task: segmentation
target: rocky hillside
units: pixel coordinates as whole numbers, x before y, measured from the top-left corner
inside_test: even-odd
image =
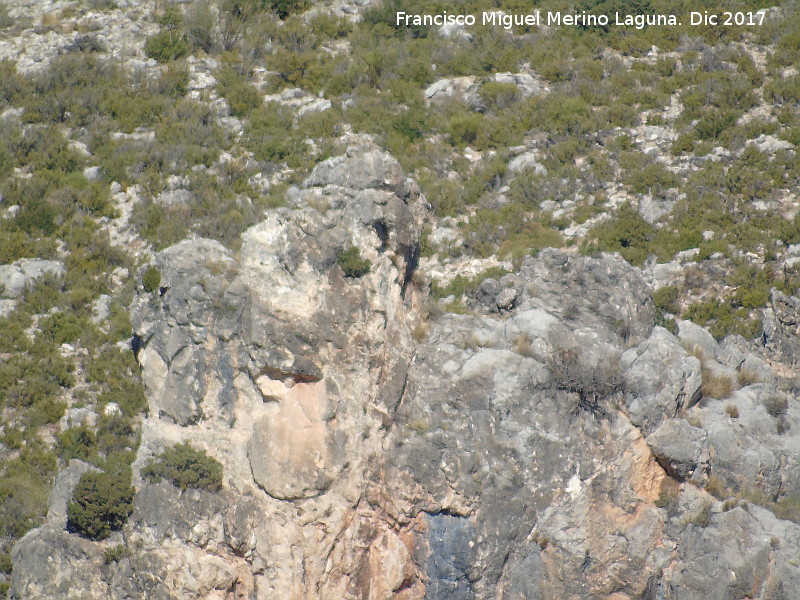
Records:
[[[395,27],[393,13],[416,8],[402,0],[380,2],[28,0],[0,5],[0,401],[0,593],[14,599],[358,599],[793,600],[800,597],[800,169],[794,146],[800,142],[800,14],[793,3],[767,8],[763,26],[626,29]],[[655,0],[620,5],[645,12],[682,11]],[[615,11],[616,4],[585,1],[578,8]],[[724,10],[765,8],[742,1]],[[488,8],[465,0],[462,13]],[[497,2],[501,10],[520,11],[516,2]]]

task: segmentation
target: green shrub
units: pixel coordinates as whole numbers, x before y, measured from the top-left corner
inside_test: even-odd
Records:
[[[347,36],[353,29],[352,25],[345,17],[339,17],[329,13],[319,13],[308,22],[312,32],[316,37],[324,39],[334,39]]]
[[[6,353],[27,351],[30,345],[25,329],[25,324],[18,319],[13,319],[9,317],[0,317],[0,352]]]
[[[0,554],[0,573],[8,575],[12,573],[13,566],[10,555],[7,551]]]
[[[760,320],[750,318],[749,311],[744,308],[734,308],[731,302],[712,299],[691,304],[682,316],[708,328],[710,333],[718,340],[724,339],[727,335],[738,334],[746,338],[751,339],[758,336],[762,330],[762,324]]]
[[[640,170],[635,171],[628,176],[627,181],[633,191],[637,194],[659,194],[667,189],[677,187],[680,182],[680,178],[659,163],[653,163]]]
[[[728,279],[728,284],[735,288],[733,299],[736,306],[743,307],[748,309],[766,306],[770,296],[771,288],[779,283],[779,278],[768,268],[761,269],[746,263],[739,263]]]
[[[127,548],[124,544],[119,544],[119,545],[109,548],[104,551],[104,563],[108,565],[109,564],[118,562],[128,556],[129,552]]]
[[[161,279],[161,275],[158,269],[154,265],[149,265],[143,274],[142,279],[142,284],[146,292],[152,293],[159,289]]]
[[[38,408],[38,411],[28,410],[25,415],[27,419],[44,419],[42,423],[57,420],[63,413],[63,404],[57,400],[63,389],[75,384],[73,373],[75,366],[60,355],[55,345],[46,338],[37,338],[28,355],[15,354],[0,362],[0,397],[10,406],[17,408]]]
[[[231,110],[232,114],[239,117],[248,115],[253,110],[262,105],[262,99],[260,93],[253,87],[246,82],[244,78],[237,70],[230,66],[225,66],[216,73],[218,90],[227,100]]]
[[[457,145],[471,144],[475,142],[481,130],[483,118],[480,114],[474,113],[460,112],[451,116],[449,122],[449,132],[453,141]]]
[[[147,97],[143,90],[134,90],[129,76],[111,62],[102,61],[95,54],[75,52],[56,57],[49,63],[48,67],[33,77],[33,93],[20,100],[20,104],[26,109],[23,119],[31,123],[69,123],[73,125],[89,126],[114,113],[115,108],[128,113],[136,112],[137,108],[144,105]]]
[[[367,274],[371,266],[371,262],[367,259],[363,259],[358,248],[352,245],[350,248],[339,253],[337,260],[346,277],[357,278]]]
[[[524,204],[510,203],[499,209],[479,208],[462,228],[464,232],[465,246],[478,256],[487,257],[496,253],[502,257],[520,258],[546,247],[561,247],[565,244],[562,235],[553,226],[548,216],[528,212]]]
[[[663,327],[667,330],[674,335],[678,335],[679,330],[678,326],[674,318],[669,317],[665,317],[663,313],[657,313],[655,317],[655,325]]]
[[[160,250],[180,241],[187,235],[188,231],[187,223],[189,219],[188,210],[184,206],[164,207],[154,202],[142,202],[134,214],[134,219],[142,236],[153,244],[156,250]]]
[[[562,178],[538,174],[534,168],[525,168],[517,174],[511,182],[508,196],[512,202],[519,203],[528,208],[533,209],[538,208],[541,202],[549,199],[558,200],[564,197],[566,191],[561,187]]]
[[[4,227],[0,227],[0,264],[8,264],[24,257],[33,257],[50,258],[54,256],[55,252],[55,241],[51,238],[41,238],[37,236],[33,236],[20,229],[10,230]]]
[[[25,445],[20,442],[21,449],[17,457],[0,461],[2,472],[0,479],[0,536],[18,538],[31,528],[40,524],[47,511],[48,499],[57,462],[54,453],[46,448],[37,436],[31,439],[29,433]],[[13,442],[7,433],[3,443]]]
[[[420,174],[418,179],[420,186],[429,202],[431,203],[434,214],[441,216],[457,214],[463,205],[463,200],[461,192],[461,186],[450,180],[438,176],[429,170],[425,170]],[[798,229],[798,235],[800,235],[800,229]]]
[[[508,83],[504,83],[496,81],[490,81],[483,84],[478,91],[480,95],[489,110],[495,112],[509,108],[520,98],[520,92],[516,85]]]
[[[215,17],[210,8],[207,0],[203,0],[193,5],[186,15],[186,21],[185,28],[187,32],[188,39],[192,47],[200,49],[209,54],[215,48],[214,29],[214,25]]]
[[[85,426],[70,428],[58,436],[58,453],[60,457],[66,460],[74,458],[86,461],[93,457],[96,451],[96,438],[93,432]]]
[[[591,251],[596,250],[612,252],[618,252],[632,264],[642,264],[650,252],[650,243],[655,233],[655,229],[642,218],[636,209],[627,204],[620,208],[614,219],[597,225],[589,233],[589,239],[596,239],[595,243],[587,245],[587,250]]]
[[[0,61],[0,106],[12,106],[18,104],[30,91],[30,82],[19,74],[14,63],[8,60]]]
[[[767,102],[780,105],[786,103],[796,103],[800,101],[800,76],[796,75],[795,76],[784,78],[777,77],[773,79],[764,87],[764,97]]]
[[[297,126],[298,132],[301,136],[316,139],[321,139],[339,136],[341,129],[341,115],[338,111],[330,110],[320,112],[310,112],[303,115],[297,119]]]
[[[56,313],[41,320],[39,326],[41,335],[59,345],[66,343],[73,343],[79,339],[87,330],[89,324],[85,316],[77,314],[71,311],[65,311]]]
[[[283,83],[295,86],[314,87],[310,82],[320,76],[319,70],[322,64],[320,56],[314,52],[308,51],[291,51],[279,46],[271,56],[270,66],[278,75]]]
[[[591,107],[580,97],[560,94],[554,94],[549,96],[543,101],[542,110],[539,116],[539,124],[546,130],[563,134],[580,135],[587,133],[595,129],[595,123],[592,117]]]
[[[676,156],[677,156],[685,152],[688,153],[693,151],[698,136],[693,132],[692,133],[680,134],[671,146],[671,153]]]
[[[405,143],[410,143],[422,138],[427,128],[426,117],[425,113],[419,110],[406,110],[397,115],[392,121],[391,126],[391,130],[405,138]]]
[[[4,29],[10,27],[15,24],[15,19],[11,18],[8,12],[8,9],[5,3],[0,3],[0,29]]]
[[[507,169],[507,158],[499,153],[488,160],[484,160],[477,169],[470,174],[460,192],[463,204],[468,205],[476,204],[488,193],[496,189],[505,178]]]
[[[680,294],[680,292],[676,286],[666,286],[656,289],[653,295],[653,297],[656,308],[663,312],[678,314],[680,311],[680,306],[678,302]]]
[[[498,257],[517,259],[534,253],[544,248],[560,248],[564,246],[563,236],[556,230],[531,220],[526,224],[525,228],[508,236],[506,240],[501,244],[497,251]]]
[[[137,439],[132,420],[124,415],[113,415],[102,415],[98,420],[97,426],[96,445],[98,450],[104,454],[107,459],[124,452],[135,449],[137,445]]]
[[[700,262],[707,260],[712,256],[719,253],[724,255],[729,254],[730,246],[724,239],[712,239],[710,240],[703,240],[698,246],[699,251],[696,260]]]
[[[155,91],[159,94],[175,99],[183,98],[188,93],[189,75],[188,69],[183,65],[179,63],[175,63],[167,68],[159,77],[155,85]]]
[[[118,6],[116,0],[85,0],[86,4],[93,10],[105,10],[116,9]]]
[[[131,416],[141,413],[147,408],[147,402],[142,383],[137,378],[131,377],[112,382],[109,386],[108,390],[100,394],[98,400],[102,402],[113,402],[117,403],[124,414]]]
[[[714,140],[719,138],[722,132],[734,125],[741,114],[741,111],[729,110],[711,110],[706,113],[695,126],[694,131],[698,139],[703,140]]]
[[[498,278],[507,273],[507,270],[499,266],[490,268],[472,278],[468,278],[458,274],[452,281],[442,288],[434,281],[431,285],[431,296],[437,300],[453,295],[458,302],[463,295],[470,295],[474,293],[482,282],[489,278]]]
[[[275,103],[257,107],[250,115],[250,121],[246,126],[246,136],[245,143],[254,153],[256,159],[277,162],[285,162],[291,167],[297,167],[309,152],[305,143],[292,134],[292,126],[293,115],[287,108]]]
[[[173,4],[167,4],[157,18],[158,24],[171,31],[180,28],[183,23],[183,19],[180,8]]]
[[[26,427],[32,430],[35,430],[44,425],[56,423],[64,416],[66,408],[66,403],[51,397],[47,397],[41,402],[36,403],[24,415],[23,421]]]
[[[162,479],[166,479],[176,486],[183,490],[190,488],[201,489],[213,492],[217,491],[221,488],[223,471],[222,466],[216,459],[207,455],[205,451],[197,450],[187,443],[180,443],[167,449],[153,461],[142,469],[142,476],[150,482],[157,482]]]
[[[190,52],[190,45],[185,34],[172,30],[164,30],[146,39],[144,49],[147,56],[154,59],[160,63],[164,63],[184,57]]]
[[[68,530],[94,540],[106,539],[112,532],[122,528],[133,510],[133,499],[135,492],[126,474],[118,474],[89,472],[83,474],[74,489],[72,499],[67,506]]]
[[[229,31],[224,32],[229,36],[233,37],[240,33],[236,26],[237,23],[245,23],[257,16],[259,12],[266,10],[266,0],[223,0],[220,4],[220,15],[234,17],[225,20],[224,24]],[[235,38],[228,41],[227,46],[232,46]]]
[[[285,19],[291,15],[303,11],[308,5],[307,0],[265,0],[268,2],[269,8],[275,12],[281,19]]]

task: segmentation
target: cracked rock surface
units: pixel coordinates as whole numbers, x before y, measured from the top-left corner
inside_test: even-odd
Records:
[[[212,241],[193,237],[155,255],[161,286],[151,294],[140,291],[131,308],[136,347],[150,406],[134,468],[134,512],[124,531],[99,544],[63,530],[63,500],[86,465],[75,460],[59,480],[48,523],[25,536],[13,549],[12,598],[68,598],[78,588],[84,598],[227,599],[434,599],[438,600],[543,599],[686,600],[800,597],[800,527],[784,518],[798,494],[800,412],[790,386],[773,372],[768,351],[733,337],[719,344],[702,329],[682,324],[678,337],[655,325],[651,294],[639,271],[613,254],[591,258],[549,249],[497,280],[486,280],[470,299],[467,314],[430,314],[416,271],[426,200],[390,154],[367,144],[354,145],[344,154],[319,164],[303,184],[289,191],[290,204],[246,232],[238,254]],[[140,468],[166,447],[183,440],[205,450],[224,465],[223,490],[213,494],[140,479]],[[774,334],[768,341],[791,359],[790,302],[777,296]],[[338,254],[354,246],[371,265],[365,276],[349,278],[338,264]],[[723,400],[702,391],[708,372],[736,378],[736,388]],[[112,566],[104,563],[105,549],[124,540],[130,553]]]

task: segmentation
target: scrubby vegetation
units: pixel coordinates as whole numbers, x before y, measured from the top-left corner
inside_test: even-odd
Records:
[[[156,267],[149,265],[142,275],[142,284],[145,291],[151,293],[159,289],[159,286],[161,281],[161,277],[160,273]]]
[[[361,277],[369,272],[371,265],[370,261],[361,257],[359,249],[353,246],[341,252],[340,252],[337,259],[340,266],[346,277],[355,278]]]
[[[105,539],[114,531],[120,530],[133,510],[132,502],[135,490],[130,486],[130,473],[123,474],[88,472],[81,476],[73,492],[72,499],[67,506],[68,528],[72,531],[90,539],[99,540]]]
[[[153,461],[142,469],[142,476],[153,483],[166,479],[176,486],[183,490],[190,488],[201,489],[214,492],[221,488],[223,471],[221,463],[201,450],[197,450],[187,443],[175,445],[167,449]]]
[[[800,78],[792,70],[800,61],[800,12],[789,2],[761,27],[631,28],[473,29],[467,37],[438,35],[433,28],[395,26],[395,11],[420,12],[411,0],[389,0],[369,6],[358,23],[320,11],[309,17],[307,0],[212,0],[184,5],[159,3],[142,49],[159,64],[142,69],[116,59],[90,30],[35,70],[24,72],[12,61],[0,62],[0,217],[0,264],[36,257],[62,261],[66,275],[40,279],[0,321],[0,440],[8,450],[0,460],[0,553],[43,518],[48,488],[57,469],[74,457],[116,473],[132,460],[146,403],[133,351],[124,348],[132,333],[125,311],[140,280],[145,292],[158,294],[161,273],[144,256],[194,234],[215,239],[235,249],[244,230],[287,201],[286,189],[300,182],[316,163],[347,149],[345,134],[367,134],[394,154],[420,186],[434,212],[430,230],[447,216],[457,239],[441,245],[425,244],[424,255],[446,261],[501,258],[515,264],[544,247],[566,247],[584,253],[616,252],[635,265],[675,261],[685,271],[682,282],[655,292],[658,322],[674,331],[676,318],[691,318],[720,338],[733,333],[756,338],[772,287],[792,294],[800,285],[800,271],[787,260],[789,246],[800,243],[800,216],[787,211],[786,199],[800,181],[795,145],[800,144]],[[152,477],[165,477],[180,486],[218,486],[215,466],[184,448],[152,464]],[[461,276],[430,286],[434,300],[453,297],[448,310],[464,310],[461,298],[504,270],[496,268],[472,279]],[[86,536],[106,536],[114,519],[100,516],[103,503],[86,498],[72,524]],[[469,92],[433,99],[424,92],[437,79],[472,76]],[[364,277],[372,265],[353,246],[338,254],[338,264],[347,277]],[[95,413],[94,425],[57,426],[66,411],[81,406]],[[634,3],[637,11],[684,14],[686,5],[652,0]],[[87,9],[112,11],[114,2],[94,0],[72,7],[76,29]],[[129,253],[115,226],[131,228],[148,249]],[[631,3],[586,1],[575,8],[606,12]],[[33,26],[10,18],[0,3],[0,27],[4,32]],[[499,72],[529,75],[532,88],[496,80]],[[475,0],[460,0],[452,12],[476,12],[487,8]],[[520,12],[517,0],[497,0],[494,9]],[[110,295],[108,317],[95,317],[102,296]],[[535,164],[511,167],[522,154],[535,156]],[[563,373],[564,388],[577,389],[574,374]],[[761,8],[761,2],[738,0],[739,9]],[[331,105],[301,112],[316,100],[329,100]],[[605,392],[606,380],[580,385]],[[552,0],[537,8],[563,9],[563,2]],[[104,490],[129,491],[124,483]],[[768,408],[781,423],[784,413]]]

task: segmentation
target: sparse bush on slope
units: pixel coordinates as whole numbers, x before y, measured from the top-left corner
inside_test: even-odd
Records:
[[[208,491],[218,491],[222,485],[222,465],[215,459],[203,451],[195,449],[187,443],[181,443],[168,448],[142,470],[142,476],[152,482],[156,482],[162,479],[166,479],[176,486],[183,490],[190,488],[202,489]]]

